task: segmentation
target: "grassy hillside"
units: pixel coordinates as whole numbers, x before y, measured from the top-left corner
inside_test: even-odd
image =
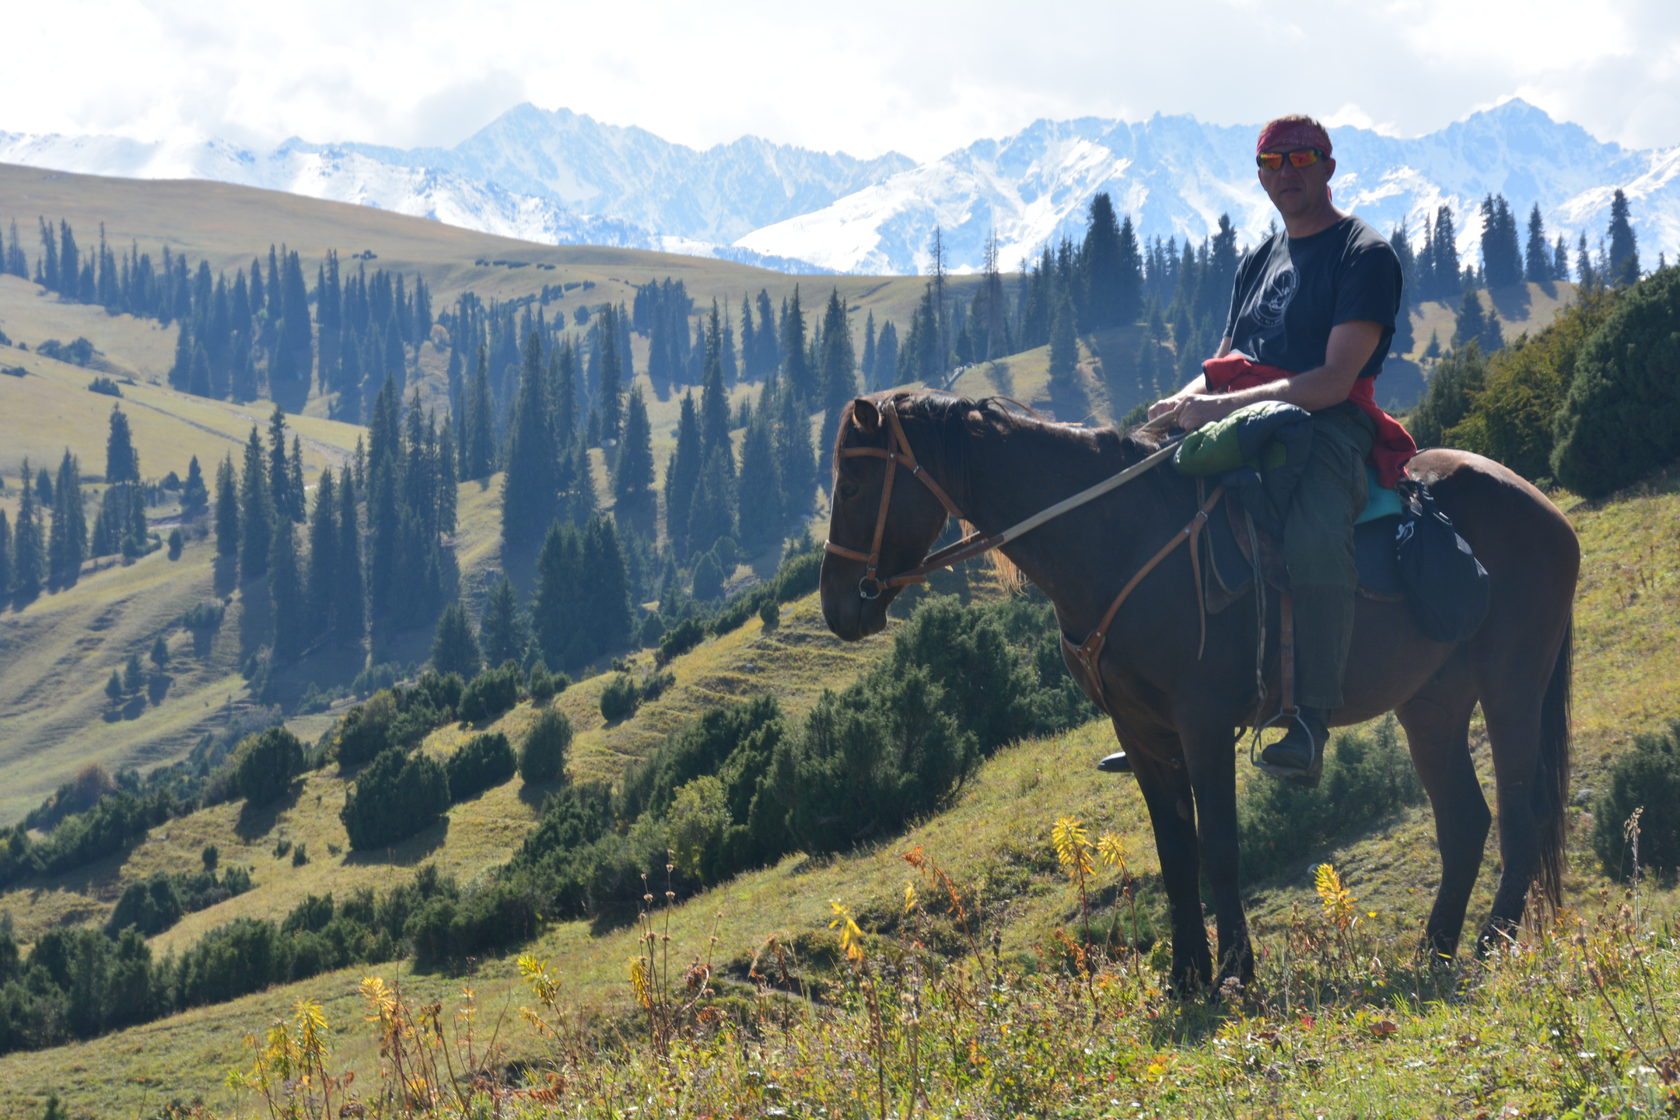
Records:
[[[1056,930],[1072,931],[1081,919],[1078,897],[1058,868],[1048,840],[1057,817],[1078,816],[1091,832],[1119,835],[1140,891],[1137,913],[1108,886],[1097,894],[1097,914],[1161,929],[1156,864],[1142,805],[1128,783],[1096,775],[1089,764],[1112,745],[1101,722],[1050,740],[1025,743],[1000,754],[966,785],[954,806],[898,839],[828,861],[789,858],[773,869],[748,874],[658,915],[677,966],[709,955],[723,981],[744,977],[749,960],[772,939],[807,958],[833,955],[830,898],[845,903],[867,929],[893,930],[908,882],[929,889],[899,855],[920,846],[954,876],[995,931],[1003,961],[1035,972],[1056,957]],[[448,822],[379,857],[346,856],[337,815],[344,783],[321,772],[280,812],[248,819],[235,804],[171,823],[122,862],[6,897],[21,933],[56,921],[101,919],[124,882],[155,870],[188,870],[205,842],[219,845],[223,861],[254,865],[257,889],[188,919],[153,942],[157,953],[186,944],[210,926],[242,913],[276,917],[305,895],[391,881],[427,859],[467,880],[504,859],[535,813],[514,781],[452,810]],[[1680,577],[1664,544],[1680,535],[1680,485],[1672,478],[1615,502],[1595,506],[1558,496],[1581,534],[1585,561],[1577,618],[1576,789],[1567,905],[1591,918],[1603,882],[1585,841],[1592,798],[1614,753],[1672,713],[1680,640],[1669,621],[1680,608]],[[51,1085],[91,1115],[137,1115],[174,1094],[197,1092],[225,1102],[219,1073],[243,1061],[239,1041],[308,996],[324,1003],[337,1065],[371,1074],[377,1055],[354,992],[362,970],[401,980],[415,1001],[455,998],[461,981],[398,965],[336,973],[76,1046],[0,1058],[0,1111],[12,1114]],[[754,623],[677,661],[678,688],[622,725],[604,728],[592,707],[603,679],[581,682],[555,701],[579,724],[573,767],[581,774],[610,772],[715,698],[771,687],[795,708],[820,688],[849,680],[885,641],[844,648],[823,633],[812,597],[785,610],[781,629],[767,636]],[[1311,853],[1272,881],[1250,884],[1249,901],[1265,976],[1278,977],[1319,905],[1310,885],[1313,864],[1331,861],[1358,897],[1362,952],[1400,970],[1414,944],[1438,875],[1431,818],[1421,808],[1350,834],[1334,848]],[[555,963],[570,1013],[583,1020],[621,1020],[636,1035],[624,962],[637,954],[637,929],[599,929],[581,921],[550,927],[528,951]],[[1346,1051],[1322,1054],[1323,1069],[1379,1078],[1381,1039],[1360,1035],[1357,1016],[1396,1019],[1428,1054],[1432,1030],[1460,1030],[1479,999],[1399,1006],[1325,976],[1317,1015],[1350,1024]],[[1215,1080],[1218,1032],[1254,1020],[1230,1013],[1155,1039],[1167,1062]],[[510,959],[482,962],[470,980],[483,1016],[499,1016],[533,1002]],[[1680,911],[1674,888],[1647,884],[1639,905],[1647,928],[1660,929]],[[547,1042],[508,1028],[508,1058],[552,1055]],[[1471,920],[1489,906],[1497,849],[1492,839]],[[428,739],[426,750],[448,752],[463,732],[449,728]],[[1328,960],[1329,971],[1368,976],[1363,958]],[[1159,948],[1133,982],[1159,986]],[[524,704],[497,723],[515,733],[532,715]],[[306,845],[310,862],[298,868],[280,842]],[[1264,1003],[1246,1013],[1262,1022],[1279,1011]],[[1111,1036],[1135,1030],[1125,1019],[1108,1029]],[[1464,983],[1496,985],[1470,969]],[[1319,1083],[1302,1069],[1299,1092]],[[1241,767],[1240,783],[1265,782]],[[1470,1045],[1475,1060],[1496,1060]],[[1166,1006],[1153,1014],[1189,1015]]]
[[[1081,910],[1049,847],[1050,828],[1065,815],[1120,836],[1139,890],[1136,911],[1107,883],[1095,896],[1099,914],[1161,928],[1154,851],[1135,790],[1089,768],[1113,744],[1104,724],[1005,750],[970,780],[952,806],[902,837],[833,859],[790,858],[660,912],[676,971],[705,956],[734,994],[744,993],[751,961],[772,939],[808,961],[835,961],[829,899],[841,899],[869,930],[898,931],[907,881],[928,885],[899,856],[919,845],[960,881],[996,936],[996,952],[1070,1022],[1086,1018],[1079,991],[1058,990],[1065,955],[1056,934],[1074,929]],[[84,765],[141,766],[171,760],[251,706],[239,669],[265,632],[263,590],[217,582],[210,539],[192,537],[177,561],[160,550],[127,565],[103,560],[72,587],[0,616],[0,821],[14,821]],[[103,219],[112,243],[183,252],[231,270],[282,240],[305,258],[373,250],[376,266],[425,275],[440,302],[465,289],[507,300],[559,281],[589,280],[588,302],[628,299],[635,283],[678,276],[702,307],[715,295],[729,313],[762,286],[778,301],[799,283],[809,319],[835,283],[854,311],[905,324],[923,285],[919,278],[792,278],[730,264],[626,251],[534,246],[363,209],[205,183],[136,183],[0,167],[0,219],[33,230],[35,213],[71,221],[83,243]],[[351,855],[339,816],[347,784],[331,770],[311,773],[288,802],[264,812],[226,803],[167,823],[126,854],[3,894],[0,905],[25,943],[56,926],[103,922],[126,885],[160,871],[196,871],[205,844],[253,871],[254,889],[189,917],[151,942],[155,955],[179,950],[236,916],[279,918],[308,895],[390,887],[429,862],[466,884],[506,861],[537,816],[544,793],[510,782],[451,809],[447,821],[383,853]],[[53,467],[66,447],[80,457],[85,478],[102,472],[110,397],[86,391],[93,372],[39,356],[39,342],[88,337],[118,381],[145,475],[156,479],[196,454],[207,472],[266,420],[271,406],[207,401],[166,388],[174,329],[59,302],[19,279],[0,276],[0,329],[31,348],[0,350],[25,376],[0,376],[0,508],[16,512],[18,466]],[[1680,496],[1673,478],[1599,505],[1556,496],[1581,533],[1585,557],[1577,620],[1575,837],[1569,903],[1583,908],[1604,886],[1583,841],[1592,799],[1615,752],[1674,713],[1680,646],[1671,621],[1680,610]],[[307,997],[324,1002],[336,1064],[372,1081],[379,1056],[355,992],[360,970],[346,970],[70,1047],[0,1058],[0,1115],[38,1116],[45,1093],[56,1089],[78,1115],[145,1116],[176,1096],[230,1103],[221,1075],[246,1059],[240,1043]],[[887,650],[886,639],[846,647],[828,635],[813,596],[784,607],[779,628],[766,633],[756,619],[674,661],[675,685],[623,722],[607,726],[598,709],[607,674],[576,683],[553,702],[574,725],[572,776],[611,780],[714,704],[771,691],[797,716],[826,688],[843,688]],[[1310,866],[1331,859],[1360,896],[1363,956],[1336,966],[1367,977],[1365,958],[1398,962],[1410,954],[1438,873],[1430,817],[1414,810],[1303,859],[1249,893],[1266,978],[1275,984],[1313,910]],[[1109,975],[1109,989],[1141,992],[1101,1038],[1066,1036],[1072,1050],[1096,1046],[1158,1113],[1191,1112],[1265,1080],[1220,1042],[1250,1016],[1275,1035],[1295,1020],[1271,1004],[1199,1019],[1160,1000],[1161,946]],[[637,1055],[639,1018],[624,974],[641,932],[570,921],[549,927],[528,951],[554,962],[577,1022],[621,1027]],[[1321,1014],[1351,1024],[1315,1067],[1294,1069],[1300,1094],[1226,1112],[1336,1110],[1317,1070],[1369,1078],[1384,1058],[1363,1022],[1400,1013],[1378,993],[1337,990]],[[499,539],[499,480],[462,485],[456,550],[465,595],[474,602],[505,566]],[[480,962],[470,978],[485,1023],[504,1018],[507,1059],[553,1059],[552,1045],[514,1026],[517,1007],[533,1002],[511,957]],[[961,371],[952,390],[1047,402],[1047,351],[1042,348]],[[167,680],[156,696],[114,709],[102,690],[111,671],[163,634],[171,654]],[[1103,388],[1103,358],[1136,352],[1135,330],[1082,339],[1083,400],[1057,414],[1102,421],[1115,412]],[[287,419],[303,438],[306,484],[345,459],[362,429],[307,415]],[[463,979],[392,965],[371,970],[401,981],[415,1001],[456,1000]],[[1407,1030],[1418,1036],[1473,1029],[1436,1008],[1413,988]],[[1494,303],[1504,318],[1538,327],[1559,304],[1535,287],[1524,302]],[[664,467],[678,403],[651,399],[657,466]],[[1449,337],[1454,309],[1428,304],[1414,323],[1418,357],[1434,329]],[[1111,1053],[1117,1039],[1152,1049],[1180,1081],[1140,1072],[1138,1055]],[[177,620],[203,602],[226,608],[214,630],[189,632]],[[412,664],[425,658],[430,633],[409,633],[383,656]],[[438,729],[422,749],[444,757],[482,727]],[[491,724],[517,742],[536,715],[526,702]],[[1647,923],[1675,920],[1674,893],[1646,889]],[[311,743],[348,705],[289,721]],[[1497,851],[1492,843],[1471,917],[1486,910]],[[630,1058],[622,1074],[626,1086],[656,1082]],[[427,345],[421,368],[440,378],[444,352]],[[520,259],[554,265],[552,271],[473,262]],[[1053,1097],[1048,1088],[1016,1109],[1037,1115]],[[1393,1115],[1420,1114],[1415,1093]],[[861,1060],[836,1050],[831,1059],[851,1069]],[[1093,1095],[1078,1116],[1110,1108]],[[1467,1044],[1466,1062],[1491,1060]],[[294,698],[304,678],[281,682]]]

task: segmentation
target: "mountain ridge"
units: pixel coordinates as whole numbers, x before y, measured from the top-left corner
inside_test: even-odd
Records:
[[[665,140],[638,126],[604,125],[585,114],[521,103],[451,148],[401,149],[357,142],[315,143],[292,138],[263,153],[218,140],[149,143],[117,137],[0,134],[0,160],[56,169],[137,178],[205,178],[372,206],[526,240],[662,250],[715,256],[787,270],[899,275],[929,270],[932,229],[940,228],[949,271],[977,271],[994,231],[1005,268],[1082,231],[1090,196],[1107,190],[1144,238],[1204,239],[1227,213],[1245,244],[1262,238],[1275,218],[1245,159],[1255,126],[1210,124],[1188,115],[1157,113],[1141,123],[1092,117],[1038,120],[1010,136],[980,139],[922,164],[894,152],[867,160],[745,136],[701,150]],[[1581,234],[1596,248],[1613,190],[1624,189],[1633,205],[1633,224],[1648,261],[1680,243],[1680,148],[1634,150],[1603,141],[1516,98],[1419,137],[1393,137],[1355,126],[1337,127],[1337,200],[1386,232],[1404,223],[1415,237],[1440,205],[1451,207],[1461,256],[1477,259],[1481,199],[1502,193],[1520,220],[1538,203],[1551,247],[1561,233],[1573,259]]]

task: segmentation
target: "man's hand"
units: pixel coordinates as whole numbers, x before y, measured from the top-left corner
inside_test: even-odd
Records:
[[[1187,432],[1194,431],[1205,425],[1222,419],[1237,407],[1228,395],[1193,394],[1183,399],[1179,404],[1176,415],[1176,426]]]

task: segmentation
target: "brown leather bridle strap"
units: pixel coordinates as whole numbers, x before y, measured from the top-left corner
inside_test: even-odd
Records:
[[[889,402],[879,406],[889,423],[889,442],[886,448],[864,447],[842,449],[839,458],[877,457],[887,460],[888,467],[870,550],[867,554],[827,540],[824,551],[866,564],[865,576],[859,581],[859,594],[872,600],[885,588],[900,587],[924,581],[931,572],[945,568],[994,550],[1050,520],[1091,501],[1160,464],[1173,454],[1176,445],[1164,446],[1133,465],[997,533],[987,535],[976,532],[925,557],[919,565],[884,580],[878,578],[878,566],[896,467],[903,465],[934,494],[952,518],[965,519],[946,493],[917,461],[897,415]]]
[[[879,407],[888,420],[889,440],[886,448],[864,447],[843,449],[838,453],[841,458],[876,457],[886,459],[887,469],[869,553],[865,553],[839,545],[831,540],[825,541],[825,551],[866,564],[866,573],[859,583],[860,595],[873,600],[887,587],[902,586],[925,578],[926,572],[901,574],[883,582],[878,577],[879,560],[897,468],[902,465],[916,479],[925,485],[951,516],[961,519],[962,515],[941,486],[924,470],[916,459],[895,409],[888,402]]]
[[[1196,593],[1200,634],[1198,652],[1199,659],[1205,647],[1206,629],[1206,612],[1198,552],[1196,543],[1210,513],[1222,495],[1223,487],[1217,486],[1185,526],[1176,533],[1129,579],[1111,603],[1098,625],[1078,647],[1070,647],[1098,696],[1103,694],[1098,664],[1106,641],[1106,635],[1120,608],[1144,578],[1181,544],[1189,541],[1192,572]]]

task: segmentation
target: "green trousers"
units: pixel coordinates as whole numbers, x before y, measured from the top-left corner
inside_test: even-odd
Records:
[[[1331,711],[1342,706],[1342,683],[1351,644],[1358,581],[1352,527],[1368,498],[1365,464],[1374,440],[1375,425],[1357,405],[1346,403],[1314,413],[1311,453],[1284,520],[1283,551],[1291,585],[1296,649],[1295,701],[1299,705]]]

